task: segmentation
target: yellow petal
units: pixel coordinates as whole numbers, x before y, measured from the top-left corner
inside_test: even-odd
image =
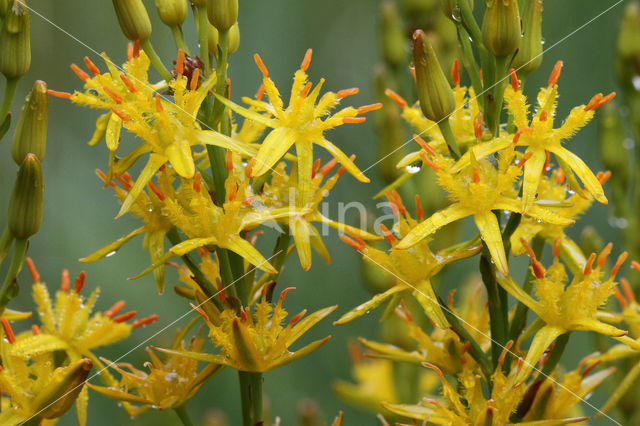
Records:
[[[233,344],[234,359],[236,360],[239,365],[241,371],[248,371],[259,372],[264,371],[263,366],[263,360],[261,355],[256,347],[252,337],[247,328],[238,318],[234,318],[232,323],[231,336]]]
[[[330,153],[345,169],[357,179],[361,182],[368,183],[370,181],[344,153],[337,147],[326,139],[322,138],[317,141],[316,142]]]
[[[503,274],[497,274],[497,280],[500,285],[503,288],[516,299],[533,311],[540,317],[544,314],[539,303],[536,301],[517,284],[511,277],[502,275]]]
[[[310,233],[308,227],[309,225],[302,219],[298,219],[293,221],[291,229],[294,239],[299,259],[302,267],[305,271],[310,269],[312,261],[311,247],[310,242]]]
[[[115,114],[111,113],[109,119],[107,126],[105,135],[105,139],[107,147],[110,151],[116,151],[118,147],[120,136],[121,129],[122,125],[122,120]]]
[[[218,101],[219,101],[226,106],[235,112],[252,121],[271,127],[275,127],[276,121],[254,111],[245,108],[222,96],[218,94],[214,93]]]
[[[314,250],[318,253],[325,263],[330,264],[331,260],[329,253],[320,235],[315,227],[309,224],[310,238],[311,245]]]
[[[396,285],[382,293],[377,294],[367,301],[345,313],[339,319],[332,324],[337,325],[342,325],[352,321],[357,318],[376,308],[386,300],[395,294],[406,290],[406,287],[400,285]]]
[[[535,205],[530,205],[526,215],[550,224],[565,226],[575,223],[574,219],[567,218],[559,215],[546,208],[538,206],[534,204]]]
[[[561,237],[560,250],[561,258],[565,261],[571,272],[575,275],[583,273],[587,260],[580,247],[570,238],[565,235]]]
[[[447,328],[449,325],[439,304],[435,293],[429,280],[425,280],[417,286],[413,292],[413,295],[420,304],[429,318],[440,328]]]
[[[164,239],[166,234],[164,230],[156,231],[149,234],[148,244],[148,248],[152,264],[156,264],[164,255]],[[164,264],[162,264],[153,270],[155,283],[156,283],[158,294],[163,294],[165,282],[164,279],[165,276],[164,271]]]
[[[100,386],[96,386],[89,383],[86,385],[94,391],[107,397],[119,401],[123,401],[140,404],[149,404],[153,403],[153,402],[139,396],[131,394],[114,387],[110,387],[108,388]]]
[[[450,170],[451,173],[456,173],[470,165],[471,161],[471,150],[473,150],[473,154],[477,160],[479,160],[489,155],[504,149],[511,145],[512,141],[503,137],[494,139],[488,142],[482,143],[473,147],[462,156]]]
[[[495,264],[497,270],[503,274],[508,276],[508,265],[504,249],[501,232],[497,219],[494,213],[490,211],[483,213],[475,214],[473,217],[478,228]]]
[[[178,175],[184,178],[192,178],[195,173],[195,167],[190,144],[185,140],[178,140],[180,141],[175,141],[166,148],[164,153],[168,158],[169,161]]]
[[[160,167],[166,162],[167,158],[161,155],[153,153],[151,154],[147,163],[141,172],[127,196],[123,202],[122,206],[116,218],[120,217],[124,214],[128,212],[135,201],[142,192],[144,188],[152,178]]]
[[[373,199],[378,199],[385,196],[389,192],[401,186],[405,182],[411,178],[412,174],[404,173],[395,180],[390,184],[385,187],[380,191],[374,195]]]
[[[548,149],[557,156],[561,158],[567,163],[580,179],[582,181],[586,188],[597,201],[604,204],[608,204],[608,201],[604,194],[603,188],[597,178],[584,162],[576,155],[561,146],[559,146]]]
[[[67,411],[75,401],[83,386],[93,365],[89,359],[83,358],[65,367],[56,368],[46,384],[38,393],[33,400],[32,407],[38,411],[42,411],[38,414],[44,418],[55,418],[59,417]]]
[[[542,178],[542,172],[546,159],[546,155],[543,149],[531,149],[527,152],[532,152],[532,156],[528,159],[524,165],[523,188],[522,198],[523,206],[523,211],[526,212],[528,207],[534,199],[539,185]]]
[[[77,420],[78,426],[85,426],[87,422],[88,393],[88,388],[85,386],[83,386],[75,402]]]
[[[231,235],[227,241],[220,243],[220,246],[228,249],[238,254],[257,268],[271,274],[277,274],[276,270],[259,252],[251,243],[237,235]]]
[[[11,354],[15,356],[25,357],[34,356],[59,350],[64,350],[69,349],[69,345],[64,340],[54,335],[41,333],[39,334],[22,338],[16,341],[11,347]]]
[[[301,337],[305,333],[312,327],[316,324],[334,311],[337,307],[337,305],[327,307],[317,311],[303,318],[295,324],[295,326],[291,329],[291,333],[287,338],[285,347],[288,347]]]
[[[24,312],[11,309],[7,308],[6,307],[4,311],[2,314],[2,318],[4,318],[8,320],[9,321],[16,321],[31,318],[32,314],[32,312]]]
[[[256,150],[247,144],[245,144],[230,137],[214,131],[208,130],[210,131],[196,131],[196,140],[202,144],[223,147],[221,148],[229,149],[234,152],[248,156],[255,156],[257,152]]]
[[[252,176],[259,176],[269,171],[280,160],[293,144],[298,134],[290,129],[285,127],[281,127],[271,131],[265,138],[262,143],[255,159],[255,165],[252,171]]]
[[[268,370],[272,370],[295,361],[307,355],[315,350],[321,346],[328,341],[331,336],[327,336],[327,337],[313,342],[299,349],[292,353],[288,352],[287,351],[285,355],[278,358],[267,366]]]
[[[406,249],[416,244],[442,227],[450,223],[463,218],[471,214],[470,212],[460,206],[461,205],[457,203],[435,213],[430,217],[419,224],[394,247],[396,249]]]
[[[141,228],[136,229],[128,234],[112,242],[86,257],[78,260],[81,262],[92,262],[102,258],[116,251],[123,245],[131,239],[136,236],[140,234],[144,233],[144,227],[139,227]]]
[[[413,363],[421,363],[426,361],[425,357],[417,352],[418,351],[410,352],[406,351],[406,350],[391,344],[371,341],[361,337],[358,339],[362,345],[367,348],[377,353],[368,356],[378,358],[391,359],[395,361]]]
[[[535,367],[538,361],[551,343],[558,337],[566,332],[566,330],[559,327],[546,325],[537,332],[527,352],[527,355],[522,368],[515,377],[513,381],[515,386],[525,381],[531,372]]]
[[[110,120],[110,115],[112,115],[112,111],[104,114],[100,115],[96,121],[96,128],[92,136],[92,137],[88,143],[90,146],[94,146],[98,144],[105,134],[107,126]]]
[[[313,144],[309,141],[301,141],[299,140],[295,142],[297,160],[298,190],[302,205],[307,204],[307,200],[310,194],[313,163]]]

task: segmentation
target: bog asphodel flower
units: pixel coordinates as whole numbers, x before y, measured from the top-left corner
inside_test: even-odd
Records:
[[[289,347],[313,326],[332,312],[337,306],[328,307],[317,311],[304,318],[306,309],[292,317],[284,327],[282,323],[288,314],[282,306],[286,293],[293,288],[283,290],[278,301],[274,306],[266,300],[266,287],[262,294],[262,299],[255,305],[253,313],[247,308],[241,308],[239,316],[235,310],[229,308],[219,311],[212,303],[208,302],[193,308],[204,318],[209,329],[209,337],[214,345],[220,348],[220,354],[210,354],[203,352],[158,348],[159,351],[172,355],[182,356],[199,361],[228,366],[240,371],[257,372],[266,372],[292,362],[310,353],[325,343],[330,336],[313,342],[295,351],[290,351]]]

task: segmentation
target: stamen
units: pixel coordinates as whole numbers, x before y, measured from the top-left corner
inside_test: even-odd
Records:
[[[593,96],[585,108],[585,112],[586,111],[594,110],[602,106],[607,103],[611,100],[616,96],[616,92],[612,92],[608,95],[604,97],[602,93],[599,93]]]
[[[131,93],[133,93],[137,92],[137,89],[135,85],[127,78],[125,74],[121,73],[120,76],[121,79],[127,88]]]
[[[595,253],[591,253],[591,254],[587,260],[584,270],[584,275],[586,276],[591,274],[593,267],[593,263],[596,257],[596,255]]]
[[[621,253],[611,271],[611,274],[612,278],[615,277],[618,271],[628,256],[628,252],[624,251],[626,252]]]
[[[550,152],[547,150],[545,150],[545,161],[542,168],[541,173],[542,176],[544,176],[547,170],[548,166],[550,162]]]
[[[557,185],[562,185],[564,181],[565,177],[565,173],[564,173],[563,169],[559,168],[556,173],[556,177],[555,181]]]
[[[89,56],[85,56],[84,59],[85,64],[93,75],[98,75],[101,73],[99,69],[88,57]]]
[[[614,296],[618,301],[623,309],[626,309],[628,305],[627,302],[622,295],[616,286],[613,287]]]
[[[47,91],[48,95],[49,95],[60,98],[66,99],[70,99],[72,95],[71,93],[61,91],[57,91],[49,89]]]
[[[347,89],[343,89],[337,92],[337,96],[339,99],[343,99],[349,96],[355,95],[355,94],[359,93],[359,88],[351,88]]]
[[[341,119],[344,124],[355,124],[362,123],[366,121],[366,117],[345,117]]]
[[[135,58],[139,57],[141,41],[140,40],[136,40],[134,44],[133,54],[134,58]]]
[[[296,323],[306,314],[307,310],[305,309],[304,308],[301,312],[291,318],[289,322],[289,325],[293,325]]]
[[[530,128],[522,128],[524,129],[519,129],[516,133],[513,139],[513,145],[517,145],[518,142],[520,138],[523,133],[533,133],[534,131],[534,129]]]
[[[311,173],[312,179],[315,178],[316,175],[318,170],[319,169],[321,164],[321,160],[319,158],[315,160],[312,166],[312,175]]]
[[[263,75],[264,79],[268,77],[269,73],[267,68],[263,62],[259,54],[255,53],[254,56],[254,60],[256,64],[260,70]]]
[[[560,76],[563,65],[563,61],[559,60],[560,61],[557,61],[551,73],[548,82],[548,86],[552,86],[556,85]]]
[[[82,290],[83,287],[85,283],[86,275],[85,271],[81,271],[74,284],[74,289],[75,293],[79,294]]]
[[[512,67],[510,70],[510,77],[511,85],[514,91],[516,92],[518,91],[520,87],[519,82],[515,71]]]
[[[320,168],[319,173],[325,176],[337,165],[337,159],[333,158],[323,166]]]
[[[249,197],[245,199],[241,202],[242,206],[247,206],[253,203],[255,199],[254,197]]]
[[[155,103],[156,111],[159,113],[163,111],[163,107],[161,101],[161,99],[159,93],[156,93],[155,96]]]
[[[436,366],[430,363],[426,362],[421,362],[422,366],[429,368],[436,372],[440,378],[442,378],[444,377],[442,371]]]
[[[137,313],[136,311],[131,311],[124,314],[118,316],[112,319],[113,322],[117,323],[121,323],[125,322],[134,317]]]
[[[413,78],[415,84],[416,82],[417,84],[417,79],[416,74],[415,67],[409,66],[409,70]]]
[[[127,45],[127,59],[129,62],[132,58],[133,60],[133,43],[131,42],[130,41]]]
[[[434,149],[422,138],[418,135],[413,133],[413,137],[416,142],[421,146],[421,148],[431,155],[436,155],[436,153]]]
[[[398,206],[400,211],[400,213],[405,214],[407,213],[407,210],[403,203],[402,199],[397,191],[398,190],[394,190],[390,193],[393,197],[395,202]]]
[[[301,99],[302,98],[306,98],[307,97],[310,90],[311,90],[312,84],[311,82],[307,82],[300,94]]]
[[[396,238],[384,224],[380,224],[380,229],[382,232],[384,237],[388,243],[393,245],[393,244],[396,240]]]
[[[158,318],[159,318],[157,314],[154,314],[149,316],[135,321],[131,324],[132,328],[138,328],[152,323],[158,320]]]
[[[122,121],[129,121],[129,117],[115,108],[114,106],[111,106],[110,109],[113,113],[117,115]]]
[[[238,185],[234,183],[231,187],[229,192],[228,195],[228,201],[232,201],[235,200],[237,194],[238,186]]]
[[[480,139],[482,137],[483,133],[483,113],[479,112],[474,119],[474,132],[476,139]]]
[[[603,267],[606,261],[606,259],[611,252],[613,246],[614,245],[610,242],[603,248],[600,254],[597,258],[597,259],[596,263],[598,267]]]
[[[191,91],[195,91],[197,89],[198,85],[200,71],[199,68],[196,68],[193,72],[190,83],[190,89]]]
[[[183,75],[184,71],[184,52],[182,48],[179,48],[177,54],[176,67],[176,71],[178,75]]]
[[[629,283],[625,278],[621,278],[620,280],[620,284],[625,295],[627,299],[631,302],[635,302],[636,298],[634,293]]]
[[[542,123],[543,122],[547,121],[548,117],[548,114],[546,110],[543,110],[540,114],[539,119]]]
[[[514,341],[513,340],[509,340],[504,346],[500,356],[499,357],[498,362],[501,367],[504,363],[506,357],[514,343]]]
[[[193,188],[196,193],[200,193],[201,183],[201,173],[198,171],[195,175],[194,177]]]
[[[419,194],[416,194],[415,196],[416,212],[416,216],[419,222],[424,220],[424,213],[421,204],[421,200]]]
[[[637,271],[640,272],[640,263],[639,263],[636,261],[632,261],[631,263],[631,267]]]
[[[362,251],[364,249],[365,245],[363,245],[357,242],[349,237],[345,235],[339,235],[340,240],[347,244],[353,248],[358,251]]]
[[[385,91],[385,95],[394,101],[399,107],[404,109],[408,106],[407,102],[398,94],[392,90],[390,89],[386,89]]]
[[[279,297],[279,301],[281,302],[284,301],[285,298],[287,293],[292,290],[294,290],[297,288],[295,287],[288,287],[284,289],[283,289]]]
[[[359,115],[360,114],[364,114],[371,111],[377,110],[382,108],[383,104],[381,103],[377,103],[373,104],[362,106],[357,109]]]
[[[229,172],[233,170],[233,154],[231,150],[227,150],[226,152],[225,165],[227,171]]]
[[[103,313],[103,316],[107,318],[111,318],[112,317],[122,310],[125,305],[125,302],[121,300],[121,301],[116,302],[113,306]]]
[[[264,84],[261,84],[257,91],[255,96],[256,98],[256,100],[260,101],[262,98],[264,94],[265,90]]]
[[[458,289],[451,289],[448,294],[447,298],[447,302],[449,307],[453,308],[454,296],[457,290]]]
[[[479,73],[480,78],[481,82],[485,81],[483,79],[483,72],[482,68],[480,68]]]
[[[67,269],[63,269],[61,277],[61,285],[60,287],[61,291],[66,292],[69,290],[69,272]]]
[[[602,362],[602,359],[600,359],[593,364],[588,367],[583,371],[581,375],[583,379],[594,369]]]
[[[300,67],[301,70],[306,71],[308,68],[310,64],[312,57],[312,50],[310,47],[306,52]]]
[[[480,178],[478,169],[475,166],[472,170],[472,180],[474,183],[478,183],[480,182]]]
[[[123,100],[121,96],[120,96],[116,93],[107,87],[103,85],[103,89],[106,94],[115,102],[118,104],[121,104]]]
[[[252,170],[255,165],[256,161],[256,159],[252,157],[253,158],[250,158],[245,169],[245,177],[248,179],[250,179],[252,174]]]
[[[456,57],[453,62],[453,64],[451,72],[451,77],[454,87],[458,87],[460,83],[460,75],[459,71],[460,67],[459,61]]]
[[[432,162],[422,150],[419,155],[424,164],[426,165],[435,171],[439,171],[440,169],[433,161]]]
[[[525,162],[532,157],[533,153],[532,151],[527,151],[523,156],[517,163],[517,167],[521,168],[523,167]]]
[[[70,66],[71,70],[84,82],[90,78],[88,74],[81,69],[75,64],[72,63]]]
[[[131,185],[121,176],[117,173],[113,173],[113,175],[117,181],[121,184],[124,189],[128,192],[131,190]]]
[[[4,332],[6,337],[10,344],[12,344],[16,341],[14,333],[7,319],[3,317],[0,321],[1,321]]]
[[[32,333],[35,337],[36,336],[40,334],[40,330],[38,326],[39,325],[33,324],[32,327]]]
[[[553,256],[554,258],[558,258],[560,256],[561,242],[562,237],[560,236],[559,236],[554,239],[553,248],[553,252],[552,250]]]
[[[544,279],[545,275],[544,269],[541,263],[538,261],[534,252],[528,243],[524,238],[521,238],[521,243],[527,252],[530,258],[532,268],[535,276],[539,279]]]
[[[596,178],[597,178],[601,185],[606,183],[609,179],[611,177],[612,173],[610,170],[605,171],[607,172],[603,172],[601,171],[596,174]]]
[[[164,202],[166,197],[164,195],[162,191],[151,181],[150,182],[149,180],[148,185],[151,190],[160,200]]]
[[[27,264],[30,274],[32,277],[34,283],[39,283],[40,281],[40,276],[31,258],[27,257],[25,260]]]

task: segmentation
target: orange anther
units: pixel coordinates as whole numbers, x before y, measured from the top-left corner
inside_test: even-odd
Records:
[[[100,71],[98,67],[87,57],[89,56],[85,56],[84,59],[85,64],[93,75],[99,75],[100,73]]]
[[[129,117],[123,113],[121,112],[113,106],[111,106],[110,109],[113,113],[117,115],[122,121],[129,121]]]
[[[249,197],[245,199],[241,202],[242,206],[247,206],[253,203],[255,199],[254,197]]]
[[[457,289],[451,289],[448,294],[447,299],[448,306],[453,307],[454,298],[455,292],[456,294]]]
[[[247,165],[245,169],[245,176],[248,180],[251,177],[253,168],[255,166],[256,160],[256,159],[252,157],[248,160]]]
[[[196,68],[193,72],[190,83],[190,89],[191,91],[195,91],[197,89],[198,85],[200,71],[199,68]]]
[[[133,57],[135,58],[139,57],[140,48],[141,42],[140,40],[136,40],[134,44],[133,53]]]
[[[136,311],[131,311],[124,314],[118,316],[112,319],[113,322],[117,323],[121,323],[125,322],[134,317],[137,313]]]
[[[587,260],[586,265],[585,263],[584,274],[585,276],[591,274],[593,267],[593,263],[596,257],[596,255],[595,253],[591,253],[591,254]]]
[[[543,122],[547,121],[548,117],[548,114],[546,110],[543,110],[540,114],[539,119],[542,123]]]
[[[511,347],[513,346],[514,342],[513,340],[509,340],[504,346],[498,361],[499,365],[501,366],[504,364],[506,356],[510,351]]]
[[[533,133],[534,131],[534,129],[530,128],[522,128],[524,129],[519,129],[516,133],[513,139],[513,145],[517,145],[518,142],[520,138],[523,133]]]
[[[594,369],[603,361],[600,359],[591,365],[586,368],[582,373],[581,375],[583,379]]]
[[[198,171],[195,175],[194,177],[193,188],[196,193],[200,193],[201,183],[201,173]]]
[[[261,84],[257,91],[255,97],[257,98],[255,99],[259,101],[261,100],[263,96],[265,91],[264,84]]]
[[[554,239],[552,254],[553,252],[553,257],[558,258],[560,255],[561,246],[562,238],[563,237],[559,236]]]
[[[596,263],[598,267],[603,267],[606,261],[606,259],[611,252],[613,245],[614,244],[610,242],[603,248],[597,259]]]
[[[426,362],[422,362],[422,366],[429,368],[436,372],[441,378],[444,377],[442,371],[436,366],[430,363]]]
[[[134,47],[132,42],[129,42],[127,45],[127,58],[129,62],[132,58],[133,60],[133,51]]]
[[[39,325],[33,324],[32,327],[32,333],[35,337],[36,336],[40,334],[40,330],[38,326]]]
[[[254,54],[254,60],[256,64],[260,70],[263,75],[264,79],[268,77],[269,73],[267,68],[263,62],[259,54],[255,53],[257,54]]]
[[[321,160],[319,158],[315,160],[312,166],[312,179],[315,178],[316,175],[318,170],[319,170],[321,164]]]
[[[432,155],[436,155],[436,153],[434,149],[422,138],[418,135],[417,134],[413,134],[414,139],[421,147],[423,149],[429,154]]]
[[[86,275],[85,271],[81,271],[77,278],[76,279],[74,285],[74,291],[78,294],[80,293],[84,285],[86,277]]]
[[[377,103],[373,104],[362,106],[357,109],[359,115],[360,114],[364,114],[371,111],[377,110],[382,108],[383,104],[381,103]]]
[[[618,301],[624,310],[628,305],[628,304],[616,286],[613,287],[614,296]]]
[[[636,261],[632,261],[631,263],[631,267],[637,271],[640,272],[640,263],[639,263]]]
[[[385,91],[385,95],[389,97],[391,99],[401,108],[406,108],[408,105],[406,101],[398,94],[394,91],[390,89],[386,89]]]
[[[480,68],[479,73],[480,79],[482,83],[483,81],[483,72],[482,68]]]
[[[70,66],[71,69],[83,82],[89,79],[90,78],[88,74],[81,69],[75,64],[72,63]]]
[[[419,221],[423,221],[424,217],[424,213],[421,204],[421,200],[419,194],[416,194],[415,196],[416,212],[416,216],[418,220]]]
[[[593,96],[585,108],[585,111],[594,110],[602,106],[607,103],[611,100],[616,96],[616,92],[613,92],[608,95],[604,97],[602,93],[599,93]]]
[[[525,162],[532,157],[533,153],[532,151],[527,151],[523,156],[517,163],[517,167],[522,168]]]
[[[472,180],[474,183],[478,183],[480,182],[480,178],[478,169],[475,166],[472,170]]]
[[[419,154],[423,163],[435,171],[439,171],[440,169],[433,161],[432,162],[422,150]]]
[[[547,150],[545,150],[545,161],[544,163],[541,171],[541,175],[545,175],[546,172],[549,164],[550,162],[550,152]]]
[[[611,274],[612,277],[615,277],[619,269],[627,258],[628,256],[628,252],[624,251],[626,252],[621,253],[618,258],[614,266],[612,267]]]
[[[382,232],[384,237],[389,244],[393,244],[396,240],[395,236],[391,233],[391,232],[384,224],[380,224],[380,229]]]
[[[564,173],[563,169],[559,168],[556,173],[555,181],[557,185],[562,185],[564,181],[565,177],[565,173]]]
[[[301,99],[302,98],[306,98],[311,89],[312,85],[312,83],[311,82],[307,82],[300,94]]]
[[[452,68],[451,72],[451,76],[452,82],[454,86],[455,87],[459,86],[460,82],[460,71],[459,73],[460,67],[459,61],[456,57],[456,59],[454,59]]]
[[[545,275],[544,269],[541,263],[537,259],[535,254],[530,246],[527,241],[523,238],[520,239],[521,243],[527,252],[530,258],[532,268],[535,276],[539,279],[543,279]]]
[[[613,174],[609,170],[605,172],[601,172],[601,171],[596,174],[596,177],[600,183],[601,184],[603,184],[607,182],[611,176]]]
[[[109,88],[105,86],[106,87],[103,87],[104,92],[115,102],[118,104],[121,104],[123,100],[122,97]]]
[[[289,322],[289,325],[292,325],[296,323],[306,314],[307,310],[306,309],[302,309],[304,310],[292,317]]]
[[[625,278],[621,278],[620,280],[620,284],[624,293],[626,297],[630,302],[634,302],[636,299],[632,289],[629,283]]]
[[[480,139],[482,137],[483,133],[483,113],[479,112],[474,119],[474,132],[476,139]]]
[[[152,323],[158,320],[158,318],[159,318],[157,314],[154,314],[149,316],[135,321],[131,324],[132,328],[138,328]]]
[[[3,317],[0,321],[1,321],[4,332],[6,337],[10,344],[12,344],[16,341],[14,333],[7,319]]]
[[[125,74],[121,73],[120,76],[121,79],[127,88],[131,93],[133,93],[137,92],[137,89],[135,85],[127,78]]]
[[[341,241],[342,241],[358,251],[362,251],[364,248],[366,246],[359,243],[345,235],[340,235],[339,237]]]
[[[231,150],[227,150],[226,152],[225,163],[226,170],[229,172],[233,170],[233,154]]]
[[[46,91],[48,92],[47,93],[52,96],[65,99],[70,99],[72,95],[71,94],[71,93],[60,91],[55,91],[50,89]]]
[[[394,201],[399,208],[400,212],[404,214],[407,213],[407,210],[403,203],[402,199],[400,195],[397,190],[392,190],[391,195],[393,197]]]
[[[237,194],[238,186],[238,185],[234,183],[231,187],[228,193],[228,201],[232,201],[235,200]]]
[[[30,274],[32,277],[34,283],[39,283],[40,281],[40,277],[34,264],[31,258],[27,257],[25,260],[27,264]]]
[[[512,67],[509,72],[510,73],[510,77],[511,85],[514,91],[516,92],[518,91],[520,87],[519,82],[515,71]]]
[[[178,75],[182,75],[184,71],[184,52],[182,48],[179,48],[177,54],[176,67],[176,71]]]
[[[310,64],[312,57],[312,50],[310,47],[306,52],[300,67],[301,70],[306,71],[308,68]]]
[[[337,162],[336,158],[332,158],[332,159],[319,169],[319,173],[325,176],[336,166]]]
[[[148,185],[151,190],[160,200],[164,202],[166,197],[164,195],[162,191],[151,181],[149,181]]]
[[[163,108],[161,100],[160,95],[161,94],[157,93],[155,95],[155,104],[156,110],[158,113],[163,111]]]
[[[130,191],[131,190],[131,186],[127,180],[117,173],[113,173],[113,177],[119,182],[126,191]]]
[[[125,305],[125,302],[121,300],[121,301],[116,302],[113,306],[103,313],[103,316],[107,318],[111,318],[112,317],[122,310]]]
[[[351,88],[347,89],[343,89],[337,92],[337,96],[339,99],[343,99],[349,96],[355,95],[355,94],[359,93],[359,88]]]
[[[66,292],[69,290],[69,272],[67,269],[63,269],[61,276],[61,285],[60,287],[61,291]]]
[[[366,121],[366,117],[345,117],[341,119],[344,124],[355,124],[362,123]]]
[[[563,65],[563,61],[559,60],[560,61],[557,61],[552,71],[548,80],[548,86],[552,86],[556,85],[560,76]]]

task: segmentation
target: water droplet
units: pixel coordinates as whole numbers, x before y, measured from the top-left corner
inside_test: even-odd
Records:
[[[414,174],[419,172],[421,169],[421,167],[415,164],[410,164],[405,167],[406,171],[410,174]]]
[[[624,149],[631,150],[634,148],[635,144],[635,142],[633,138],[625,138],[623,142]]]
[[[632,79],[632,83],[635,89],[635,90],[640,91],[640,76],[634,76]]]
[[[543,37],[541,40],[541,44],[543,45],[547,42],[546,41]]]
[[[116,250],[112,251],[105,255],[105,257],[109,257],[113,256],[116,252]]]

